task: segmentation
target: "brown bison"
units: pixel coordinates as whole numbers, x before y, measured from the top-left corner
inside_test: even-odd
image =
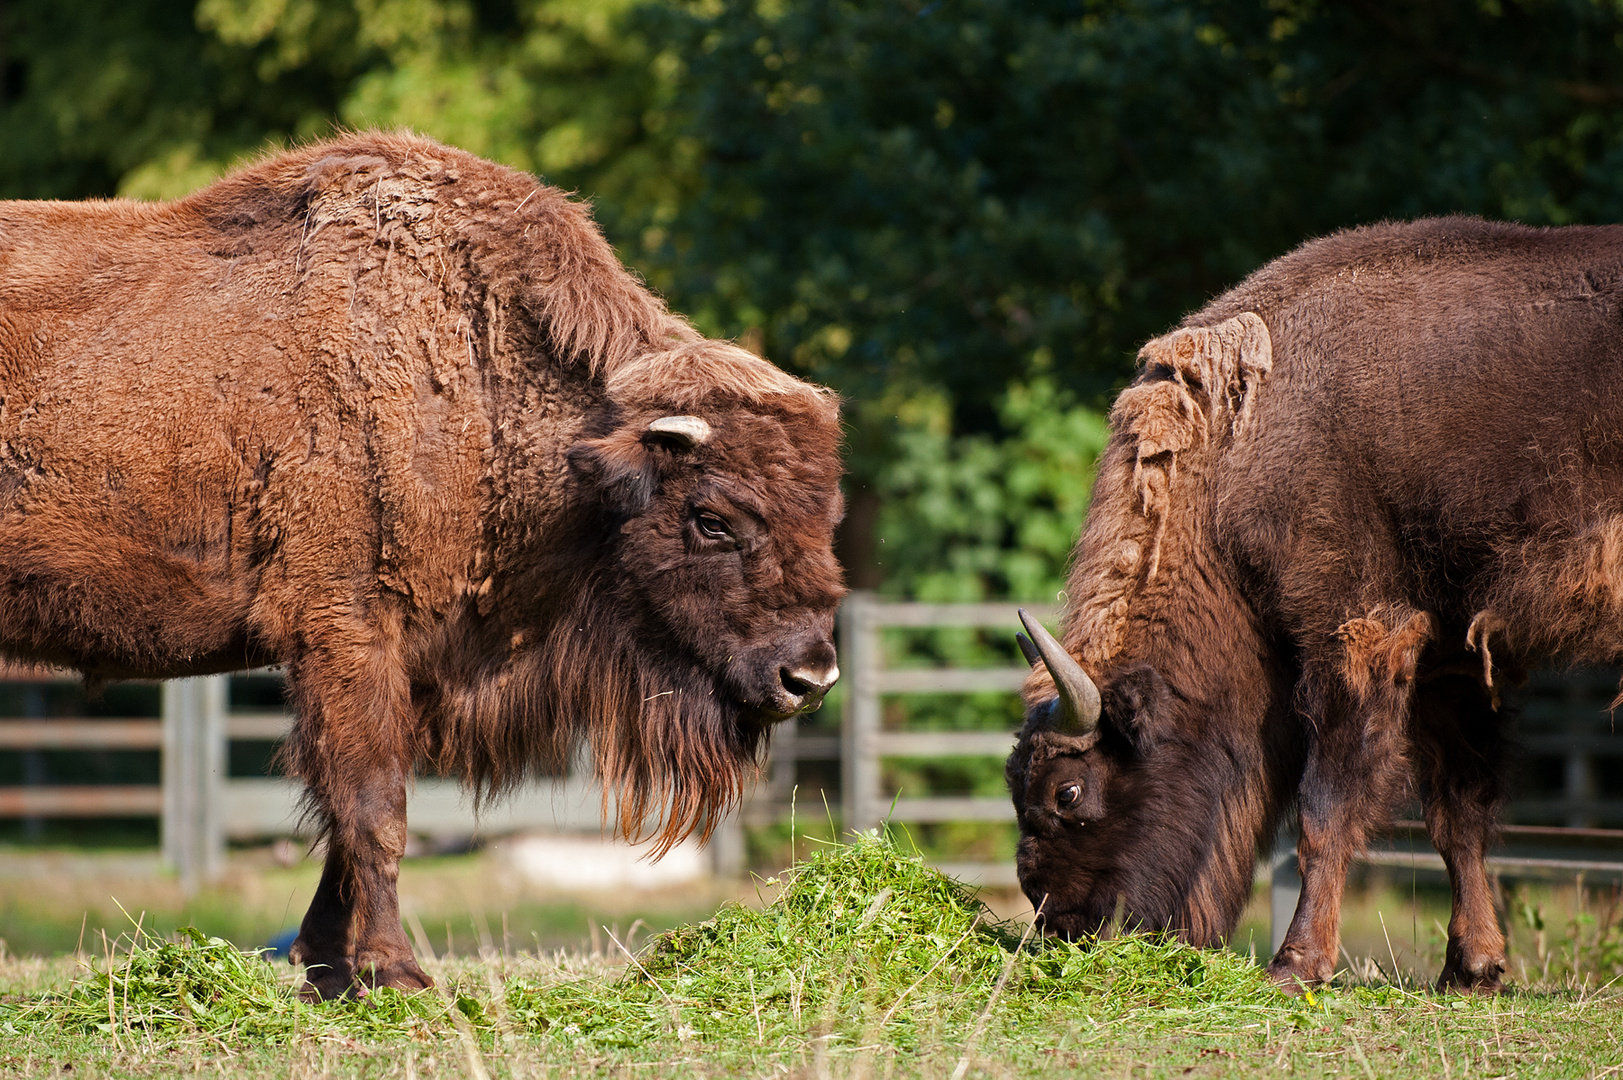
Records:
[[[1028,719],[1007,771],[1020,822],[1019,879],[1048,926],[1069,937],[1096,933],[1114,916],[1210,944],[1230,933],[1250,893],[1255,858],[1292,804],[1299,815],[1302,898],[1269,972],[1284,986],[1329,979],[1337,960],[1340,900],[1349,863],[1413,778],[1452,883],[1454,904],[1440,986],[1495,990],[1506,960],[1483,862],[1498,811],[1505,722],[1498,691],[1534,662],[1623,660],[1623,227],[1536,229],[1455,218],[1361,228],[1311,243],[1269,265],[1141,351],[1142,371],[1112,408],[1112,431],[1070,577],[1062,646],[1029,622],[1028,657],[1042,656],[1027,685]]]
[[[843,582],[830,549],[840,511],[837,402],[733,345],[704,339],[624,271],[582,207],[528,176],[415,137],[358,134],[271,158],[178,202],[0,203],[0,652],[105,677],[170,677],[285,663],[298,720],[286,755],[326,840],[326,867],[293,949],[316,996],[428,984],[400,928],[396,891],[408,786],[419,765],[459,775],[483,796],[562,765],[583,742],[619,801],[622,828],[668,843],[715,818],[748,780],[771,724],[815,705],[837,676],[830,633]]]

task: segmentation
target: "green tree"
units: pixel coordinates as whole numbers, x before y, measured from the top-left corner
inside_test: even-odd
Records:
[[[636,24],[683,60],[670,111],[698,152],[698,182],[648,254],[677,300],[711,331],[761,340],[768,355],[849,395],[854,498],[844,552],[860,583],[878,583],[898,557],[880,552],[882,500],[902,497],[888,479],[920,438],[906,420],[927,402],[953,439],[989,437],[993,444],[1025,437],[998,406],[1006,387],[1041,378],[1096,404],[1128,375],[1137,346],[1260,264],[1314,235],[1383,218],[1462,211],[1544,224],[1623,216],[1623,7],[1600,0],[1321,3],[1314,0],[712,0],[645,6]],[[942,538],[938,567],[961,565],[965,551]]]
[[[711,333],[735,337],[847,395],[853,496],[842,548],[860,583],[941,595],[1034,590],[1057,584],[1063,557],[1021,531],[1021,521],[1077,520],[1089,455],[1051,467],[1042,495],[1018,494],[1019,475],[1046,414],[1010,406],[1022,394],[1052,394],[1043,408],[1074,418],[1128,377],[1136,346],[1266,260],[1319,233],[1383,218],[1459,211],[1547,224],[1623,219],[1623,10],[1617,0],[600,0],[94,0],[71,4],[15,0],[0,12],[0,193],[13,196],[179,195],[257,151],[350,126],[409,126],[538,174],[588,196],[622,254]],[[951,525],[937,511],[952,503],[978,512]],[[1016,567],[1037,549],[1043,572]]]
[[[147,0],[66,4],[16,0],[0,11],[0,193],[14,197],[177,196],[213,179],[237,161],[269,148],[330,134],[342,126],[410,127],[596,196],[612,221],[634,206],[639,224],[666,213],[681,195],[680,145],[654,136],[664,115],[657,102],[673,66],[623,24],[632,0]]]
[[[764,332],[767,351],[866,399],[902,380],[947,387],[971,423],[991,421],[996,392],[1012,378],[1051,367],[1064,384],[1093,395],[1123,378],[1138,344],[1266,260],[1321,232],[1388,217],[1462,211],[1546,223],[1614,218],[1622,211],[1623,5],[1596,0],[1328,4],[1305,0],[894,0],[725,1],[644,8],[642,23],[686,59],[673,107],[702,152],[701,182],[683,207],[666,252],[686,304],[720,329]]]

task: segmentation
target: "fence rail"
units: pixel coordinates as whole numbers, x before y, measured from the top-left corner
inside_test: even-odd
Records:
[[[161,781],[156,784],[33,784],[0,786],[0,819],[158,817],[163,856],[189,890],[223,870],[226,842],[309,834],[309,824],[300,814],[301,785],[276,777],[230,777],[226,767],[230,742],[276,743],[290,734],[293,716],[282,710],[230,710],[227,675],[163,682],[159,717],[64,718],[40,717],[0,720],[0,750],[33,753],[44,750],[160,751]],[[469,798],[455,780],[420,778],[408,797],[408,823],[413,833],[431,836],[497,834],[530,829],[598,830],[613,807],[596,784],[571,775],[535,783],[474,815]],[[6,674],[36,692],[42,686],[76,682],[55,673],[13,671]]]
[[[231,742],[275,743],[287,736],[293,718],[281,709],[229,709],[226,676],[166,682],[159,716],[45,719],[41,697],[27,698],[29,718],[0,719],[0,750],[33,755],[45,750],[160,751],[163,782],[158,785],[0,786],[0,818],[161,817],[165,857],[191,883],[219,870],[225,841],[301,833],[298,785],[282,779],[227,776],[226,751]],[[771,778],[745,810],[744,821],[772,821],[792,797],[799,762],[839,762],[841,815],[846,828],[870,828],[886,818],[906,823],[1013,822],[1010,800],[888,790],[882,783],[884,760],[1007,756],[1015,739],[1011,731],[931,731],[886,728],[882,722],[886,697],[924,694],[1013,693],[1022,685],[1028,670],[1021,665],[975,668],[891,666],[885,653],[886,629],[991,628],[1010,633],[1017,624],[1015,604],[883,603],[869,594],[854,593],[841,611],[839,629],[845,703],[839,734],[785,724],[774,739]],[[1511,820],[1567,823],[1570,827],[1623,822],[1623,739],[1603,720],[1616,680],[1605,672],[1536,676],[1526,693],[1520,746],[1559,774],[1558,786],[1518,797],[1507,807]],[[453,781],[422,779],[407,804],[410,828],[419,835],[493,833],[533,828],[600,829],[605,805],[599,788],[575,774],[542,783],[473,817],[466,796]],[[1554,828],[1523,824],[1506,829],[1506,848],[1493,854],[1489,865],[1504,873],[1623,874],[1623,830]],[[1372,847],[1366,863],[1433,871],[1442,862],[1413,830],[1391,843]],[[942,867],[985,884],[1013,884],[1013,864],[956,862]],[[741,864],[741,841],[729,826],[721,831],[719,863]],[[64,676],[15,671],[1,674],[33,685],[75,682]],[[1290,890],[1290,859],[1274,865],[1276,903]],[[1026,605],[1045,621],[1054,619],[1054,608]]]
[[[933,732],[884,730],[882,698],[899,694],[952,694],[1018,691],[1030,670],[1024,666],[977,668],[888,668],[882,632],[887,628],[1004,628],[1011,634],[1018,624],[1015,603],[951,604],[887,603],[860,592],[849,595],[841,612],[841,653],[847,697],[842,732],[842,815],[847,829],[876,827],[884,818],[907,823],[982,822],[1012,821],[1015,817],[1009,798],[908,796],[882,790],[882,758],[960,756],[1006,757],[1014,745],[1014,732]],[[961,876],[987,884],[1013,884],[1014,866],[1005,863],[954,863],[951,868]],[[1028,610],[1046,622],[1057,614],[1050,606],[1028,604]]]

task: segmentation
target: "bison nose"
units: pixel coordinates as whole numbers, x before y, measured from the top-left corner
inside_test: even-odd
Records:
[[[780,681],[784,689],[795,703],[797,709],[803,710],[818,703],[839,678],[838,666],[831,665],[826,668],[819,669],[800,667],[791,670],[786,667],[779,670]]]

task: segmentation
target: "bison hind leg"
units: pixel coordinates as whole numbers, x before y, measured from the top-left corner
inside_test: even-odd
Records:
[[[1422,685],[1415,695],[1414,716],[1416,761],[1428,832],[1447,869],[1453,893],[1444,966],[1436,988],[1488,994],[1499,991],[1507,956],[1484,859],[1494,832],[1502,795],[1500,778],[1503,755],[1503,715],[1495,711],[1491,692],[1479,680],[1451,675]]]

